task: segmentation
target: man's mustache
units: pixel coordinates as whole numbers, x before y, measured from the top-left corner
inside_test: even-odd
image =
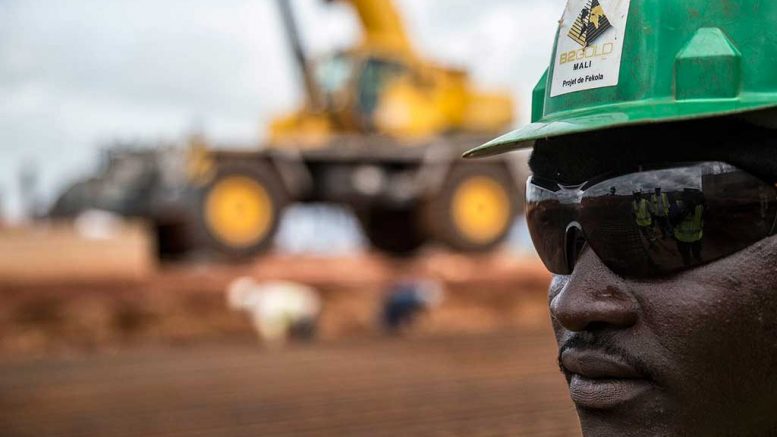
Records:
[[[617,345],[612,336],[605,333],[577,332],[565,341],[563,345],[559,348],[558,363],[560,370],[569,378],[570,376],[562,363],[561,357],[564,352],[573,349],[579,351],[596,351],[614,357],[618,358],[630,366],[649,379],[654,379],[655,373],[648,364],[627,350]]]

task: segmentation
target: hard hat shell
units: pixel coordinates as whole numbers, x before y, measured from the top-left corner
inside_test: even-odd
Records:
[[[534,90],[532,106],[532,123],[466,153],[464,157],[484,157],[533,146],[535,140],[629,125],[667,122],[741,113],[777,106],[777,33],[773,30],[777,19],[777,0],[569,0],[557,34],[551,64]],[[576,43],[575,50],[565,49]]]

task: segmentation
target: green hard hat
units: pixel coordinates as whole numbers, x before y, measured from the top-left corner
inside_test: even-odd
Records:
[[[773,0],[569,0],[560,24],[550,65],[533,92],[532,123],[466,153],[464,157],[485,157],[532,146],[536,140],[630,125],[667,122],[741,113],[777,106],[777,1]]]

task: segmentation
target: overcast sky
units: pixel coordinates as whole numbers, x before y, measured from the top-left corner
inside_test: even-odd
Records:
[[[0,0],[0,206],[7,216],[19,214],[18,175],[22,164],[34,164],[40,173],[44,199],[50,199],[63,185],[93,170],[99,147],[112,140],[174,141],[183,137],[195,123],[214,141],[253,145],[262,141],[266,123],[276,115],[293,109],[301,99],[300,85],[284,40],[274,0]],[[409,32],[423,54],[438,61],[468,68],[480,86],[510,89],[518,98],[523,123],[528,120],[530,91],[547,65],[557,22],[563,11],[565,0],[397,0]],[[355,15],[346,5],[326,6],[322,0],[293,0],[308,49],[317,55],[349,44],[359,36]]]

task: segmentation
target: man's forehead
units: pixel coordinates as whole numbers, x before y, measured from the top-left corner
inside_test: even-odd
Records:
[[[600,175],[612,172],[629,172],[644,164],[708,161],[726,161],[771,181],[777,180],[777,131],[757,127],[739,120],[727,118],[691,122],[671,123],[622,128],[537,141],[529,164],[534,174],[543,178],[570,184],[582,183]]]

